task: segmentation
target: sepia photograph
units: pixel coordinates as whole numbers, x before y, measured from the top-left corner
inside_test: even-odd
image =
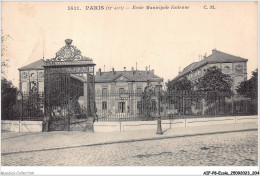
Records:
[[[137,174],[143,167],[148,170],[145,174],[159,174],[157,169],[162,170],[161,166],[170,166],[163,174],[191,174],[188,168],[196,169],[196,175],[259,175],[258,140],[258,1],[142,1],[79,1],[50,1],[46,2],[28,1],[1,1],[1,168],[1,175],[16,175],[71,174],[77,172],[69,170],[70,166],[81,166],[77,173],[90,174],[106,174],[105,169],[121,170],[123,174]],[[58,169],[43,169],[50,166],[58,166]],[[125,171],[116,166],[126,166]],[[103,173],[97,166],[104,167]],[[211,166],[230,166],[215,168]]]

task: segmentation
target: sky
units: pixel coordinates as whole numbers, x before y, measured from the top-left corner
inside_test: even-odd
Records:
[[[91,57],[96,65],[96,71],[99,67],[104,71],[110,71],[113,67],[117,70],[123,70],[123,66],[128,70],[137,65],[137,70],[145,70],[145,67],[150,65],[150,68],[155,70],[155,74],[161,77],[166,81],[177,76],[178,72],[193,62],[199,61],[199,55],[210,55],[214,48],[221,51],[248,59],[248,77],[250,77],[252,71],[256,69],[258,64],[257,27],[257,2],[2,2],[1,26],[3,33],[12,36],[3,44],[7,47],[7,51],[3,53],[2,61],[7,58],[11,60],[7,78],[13,82],[15,86],[18,86],[19,76],[18,68],[43,58],[48,59],[53,58],[58,50],[65,45],[64,40],[68,38],[73,40],[72,44],[81,50],[83,56]],[[148,6],[176,6],[178,5],[190,6],[188,10],[174,9],[160,10],[156,9],[150,10],[145,9]],[[104,10],[86,10],[86,6],[104,6]],[[80,10],[68,10],[68,6],[78,6]],[[205,5],[209,8],[213,4],[215,9],[204,9]],[[132,9],[133,6],[144,7],[144,9]],[[116,10],[115,7],[124,7],[123,10]],[[106,10],[107,7],[112,7],[112,10]]]

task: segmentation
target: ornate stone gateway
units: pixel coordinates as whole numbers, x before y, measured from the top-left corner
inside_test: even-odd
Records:
[[[94,67],[95,65],[90,58],[82,56],[80,51],[75,46],[71,45],[72,40],[66,38],[65,43],[67,44],[56,53],[56,57],[47,61],[44,67],[44,83],[45,101],[44,112],[43,131],[69,131],[73,130],[80,131],[93,131],[93,118],[95,114],[94,103],[95,98],[94,95]]]

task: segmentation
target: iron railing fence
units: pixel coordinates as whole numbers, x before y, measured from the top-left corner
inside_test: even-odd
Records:
[[[2,113],[5,114],[9,114],[7,115],[2,116],[2,120],[24,120],[37,121],[41,121],[43,120],[44,112],[44,93],[40,92],[40,93],[35,92],[33,93],[21,93],[21,99],[15,101],[17,102],[13,105],[14,106],[8,107],[8,111]]]
[[[128,121],[147,120],[151,119],[156,116],[157,111],[156,102],[158,98],[155,94],[151,95],[150,97],[146,99],[145,95],[141,93],[108,93],[104,94],[100,93],[95,94],[96,114],[96,120],[99,121]]]
[[[104,93],[106,94],[98,93],[95,94],[95,121],[140,121],[155,120],[159,116],[163,119],[180,119],[185,118],[208,117],[243,115],[256,115],[258,112],[257,100],[251,100],[251,99],[236,95],[219,94],[212,92],[208,93],[202,92],[188,92],[182,91],[176,92],[157,91],[150,93],[138,92]],[[6,112],[2,112],[2,120],[24,120],[39,121],[43,120],[44,114],[44,93],[23,93],[21,99],[16,101],[15,105],[4,109],[10,109]],[[83,118],[82,114],[88,114],[87,106],[81,103],[75,105],[74,116],[70,119],[77,119],[77,121]],[[59,112],[59,106],[55,115],[59,113],[66,113],[69,109],[63,109]]]
[[[183,91],[177,92],[164,92],[161,99],[161,117],[164,119],[187,118],[202,117],[214,117],[221,116],[244,115],[253,115],[257,114],[257,101],[255,102],[251,101],[251,99],[245,98],[241,96],[236,95],[232,95],[224,93],[210,92],[201,92],[195,91],[191,92]]]
[[[144,92],[140,93],[108,93],[104,94],[100,93],[96,94],[95,98],[96,106],[96,119],[99,121],[130,121],[155,120],[159,116],[163,119],[173,119],[186,118],[207,117],[229,116],[238,115],[253,115],[257,114],[257,101],[253,101],[250,99],[239,96],[213,92],[189,92],[185,91],[173,92],[157,91],[148,95]]]

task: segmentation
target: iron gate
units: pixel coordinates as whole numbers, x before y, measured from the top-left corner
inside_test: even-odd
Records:
[[[94,75],[94,67],[95,65],[92,61],[92,59],[81,56],[80,51],[75,47],[71,44],[72,40],[68,39],[65,40],[66,44],[60,51],[56,53],[56,57],[53,59],[47,61],[44,67],[44,81],[45,103],[45,113],[43,125],[43,131],[72,131],[83,131],[92,126],[93,129],[93,120],[88,120],[94,117]]]

